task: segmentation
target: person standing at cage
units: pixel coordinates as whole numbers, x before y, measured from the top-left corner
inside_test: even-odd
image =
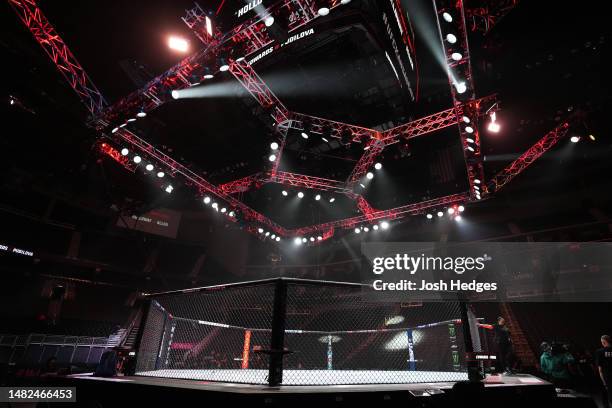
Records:
[[[603,394],[604,406],[612,406],[612,343],[610,335],[602,335],[600,340],[602,345],[602,348],[596,351],[595,358],[595,362],[603,387]]]
[[[513,351],[509,328],[507,326],[504,318],[500,316],[497,318],[497,322],[493,327],[494,334],[498,352],[497,357],[498,364],[497,371],[499,372],[512,373],[512,369]]]

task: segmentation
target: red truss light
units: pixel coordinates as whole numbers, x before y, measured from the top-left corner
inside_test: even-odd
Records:
[[[112,124],[119,124],[141,112],[150,111],[169,100],[169,90],[186,88],[191,85],[189,78],[198,70],[211,66],[220,51],[241,50],[245,57],[274,43],[265,27],[262,17],[258,16],[236,27],[223,37],[216,31],[211,39],[202,34],[202,23],[207,24],[201,9],[190,11],[184,21],[207,46],[201,51],[185,59],[165,73],[149,82],[144,88],[129,95],[111,107],[106,107],[105,100],[33,0],[10,0],[8,1],[95,118],[89,123],[100,132],[100,136],[123,146],[155,163],[157,169],[197,190],[198,194],[210,196],[223,203],[231,211],[239,212],[247,230],[255,234],[262,228],[282,237],[311,237],[329,239],[337,229],[346,229],[365,224],[392,220],[423,213],[428,209],[463,204],[474,199],[474,186],[480,184],[488,195],[499,190],[566,135],[569,124],[565,123],[554,129],[488,183],[484,183],[478,131],[478,119],[486,108],[496,102],[494,95],[475,100],[462,0],[435,0],[436,10],[440,14],[445,10],[454,10],[454,29],[458,38],[452,49],[445,47],[453,107],[383,132],[330,120],[288,111],[243,57],[230,60],[230,72],[270,115],[280,136],[276,158],[270,170],[217,186],[212,184],[189,168],[173,159],[122,126],[107,135],[102,132]],[[375,210],[363,197],[352,191],[352,184],[369,171],[377,156],[388,146],[400,141],[427,134],[454,125],[459,126],[468,172],[470,191],[410,204],[387,210]],[[232,195],[269,182],[304,188],[342,193],[354,200],[363,215],[326,223],[288,230],[252,209]],[[367,149],[345,182],[298,174],[278,171],[278,167],[283,150],[287,130],[291,128],[303,130],[306,122],[310,131],[341,139],[348,134],[349,142],[364,143]],[[308,0],[282,0],[273,11],[286,8],[293,17],[289,23],[289,31],[293,32],[317,18],[314,1]],[[135,164],[104,141],[99,150],[131,171],[135,170]],[[458,71],[467,91],[459,94],[453,80]],[[458,51],[463,58],[459,61],[452,57]],[[336,0],[330,8],[340,5]]]

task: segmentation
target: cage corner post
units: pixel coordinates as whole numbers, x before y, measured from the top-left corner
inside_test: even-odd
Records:
[[[467,300],[460,299],[459,303],[461,323],[463,334],[467,369],[468,373],[468,380],[471,382],[478,382],[482,379],[480,373],[479,367],[475,357],[474,346],[474,342],[473,344]]]
[[[275,282],[272,318],[272,324],[270,344],[269,367],[268,382],[270,386],[278,386],[282,384],[283,380],[283,360],[285,353],[285,331],[287,304],[287,281],[281,278]]]

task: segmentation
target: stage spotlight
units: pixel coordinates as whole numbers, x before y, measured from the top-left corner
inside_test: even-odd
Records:
[[[234,216],[235,218],[235,213],[234,211],[230,211],[228,214],[229,216],[233,218]]]
[[[134,163],[139,164],[142,160],[142,158],[141,157],[137,155],[136,157],[135,155],[133,159]]]
[[[380,227],[384,230],[388,229],[389,227],[389,223],[386,221],[384,221],[380,223]]]
[[[361,231],[361,229],[359,228],[355,228],[354,230],[356,234],[359,234]]]
[[[367,227],[365,227],[363,228],[364,232],[369,232],[369,228]]]
[[[453,207],[449,207],[447,211],[449,215],[450,213],[451,215],[455,213],[455,209]]]
[[[322,240],[322,236],[317,236],[317,240],[320,241]]]
[[[241,62],[245,60],[245,57],[240,57],[236,59],[236,62]]]
[[[437,214],[438,217],[442,217],[443,216],[443,212],[442,211],[438,211]]]
[[[270,162],[274,162],[276,159],[276,155],[272,154],[273,155],[270,155],[268,159],[269,159]]]
[[[301,192],[298,192],[297,196],[299,197],[297,198],[301,198],[300,199],[304,197],[304,193],[300,191]]]
[[[208,204],[207,205],[211,202],[211,198],[207,196],[203,199],[204,204]]]
[[[448,35],[447,33],[446,39],[449,43],[453,44],[457,42],[457,38],[454,34],[450,33]]]
[[[326,142],[324,143],[329,143],[328,139],[324,137],[321,137],[322,141]]]
[[[382,169],[382,164],[380,163],[376,163],[374,167],[377,171],[378,170]]]
[[[467,89],[466,83],[462,81],[455,83],[455,85],[456,91],[460,94],[465,93]]]
[[[269,27],[273,25],[275,20],[273,16],[270,16],[266,18],[264,22],[266,27]]]
[[[452,15],[447,12],[444,12],[442,15],[443,19],[447,22],[449,23],[453,21]]]
[[[335,198],[333,197],[329,199],[329,202],[332,203],[335,201]]]
[[[462,119],[464,123],[470,123],[470,118],[466,116],[463,116]]]
[[[189,49],[189,45],[188,41],[183,38],[174,36],[172,36],[168,38],[168,44],[169,48],[180,52],[187,52]]]
[[[173,190],[173,186],[172,185],[168,185],[165,189],[165,190],[168,194],[172,193]]]
[[[208,73],[207,73],[202,77],[205,79],[210,79],[214,78],[214,75],[208,71]]]
[[[112,129],[111,132],[112,134],[113,132],[113,134],[117,132],[119,128],[117,127],[116,127]]]
[[[128,121],[126,122],[132,122],[136,121],[136,118],[130,118],[126,120]]]
[[[225,72],[229,70],[229,65],[226,59],[224,58],[220,58],[219,61],[219,69],[221,72]]]
[[[279,148],[279,144],[276,142],[272,142],[270,146],[271,149],[273,150],[277,150]]]
[[[221,210],[221,213],[226,213],[227,211],[227,210],[224,206]]]
[[[379,229],[379,226],[378,225],[374,225],[372,228],[374,229],[372,230],[376,230],[375,231]]]
[[[468,146],[467,149],[468,150],[471,152],[474,152],[475,150],[472,146]]]
[[[319,201],[321,199],[321,195],[317,194],[315,197],[315,200]]]
[[[266,237],[270,235],[270,233],[268,230],[265,234]]]
[[[374,174],[372,172],[368,172],[366,175],[367,179],[371,180],[372,178],[373,180]]]
[[[474,130],[471,126],[466,126],[465,129],[466,132],[471,134],[472,132],[473,134]]]
[[[433,217],[434,216],[430,213],[429,213],[426,215],[427,219],[432,219]]]
[[[288,192],[284,190],[282,192],[283,197],[284,196],[288,196]]]
[[[147,164],[145,168],[148,171],[152,171],[154,168],[155,167],[151,164]]]
[[[310,241],[313,242],[315,241],[315,238],[314,237],[310,237]]]
[[[178,99],[179,97],[179,91],[177,90],[173,90],[171,93],[172,98],[174,99]]]
[[[280,242],[281,239],[278,235],[275,240],[278,242]]]
[[[307,238],[303,237],[302,240],[303,243],[306,243],[307,242]]]
[[[466,209],[465,208],[463,205],[459,205],[458,207],[458,211],[461,212],[462,212]]]
[[[302,240],[298,237],[297,236],[294,240],[294,244],[299,246],[300,245],[302,244]]]
[[[165,173],[161,171],[157,173],[157,177],[159,178],[163,178],[165,175]]]
[[[119,124],[119,128],[122,128],[126,126],[127,124],[128,123],[124,123],[120,125]]]
[[[326,16],[328,15],[330,11],[329,8],[323,7],[321,8],[319,8],[318,13],[320,16]]]
[[[143,110],[142,110],[136,114],[137,117],[142,118],[146,117],[147,113]]]
[[[466,141],[469,143],[473,143],[475,142],[474,139],[470,138],[466,138]]]
[[[351,2],[351,0],[341,0],[341,4],[344,5],[345,5]]]
[[[463,57],[461,53],[456,52],[451,54],[451,58],[455,61],[458,61],[462,59]]]
[[[462,219],[461,215],[456,215],[454,219],[458,222],[462,220]]]
[[[301,132],[301,134],[302,138],[307,139],[309,138],[309,135],[307,133],[303,132]]]
[[[218,210],[218,203],[214,202],[212,204],[212,208],[215,208],[213,209]]]
[[[589,138],[591,141],[596,141],[596,139],[594,135],[592,133],[591,135],[590,133]]]
[[[570,140],[572,143],[576,143],[580,141],[580,137],[578,136],[572,136],[570,139]]]
[[[273,233],[270,237],[271,239],[275,239],[276,237],[275,233],[274,235]]]
[[[263,228],[258,228],[258,231],[261,235],[264,231]]]
[[[129,150],[127,148],[123,148],[121,151],[121,155],[123,156],[127,156],[129,154]]]
[[[475,184],[479,184],[481,183],[480,179],[475,178],[474,180],[473,180]]]
[[[496,112],[492,112],[490,115],[491,121],[488,125],[487,129],[491,132],[496,133],[498,133],[499,132],[501,127],[500,126],[496,121]]]

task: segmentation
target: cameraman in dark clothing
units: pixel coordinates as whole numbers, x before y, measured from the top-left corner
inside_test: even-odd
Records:
[[[595,362],[604,388],[603,392],[604,406],[609,406],[612,402],[612,343],[610,335],[602,335],[601,340],[602,348],[596,351],[595,358]]]
[[[512,365],[513,356],[512,343],[509,330],[505,323],[505,319],[502,317],[498,317],[497,322],[493,327],[495,339],[498,349],[498,354],[497,358],[498,362],[498,371],[510,374],[512,373],[511,365]]]

